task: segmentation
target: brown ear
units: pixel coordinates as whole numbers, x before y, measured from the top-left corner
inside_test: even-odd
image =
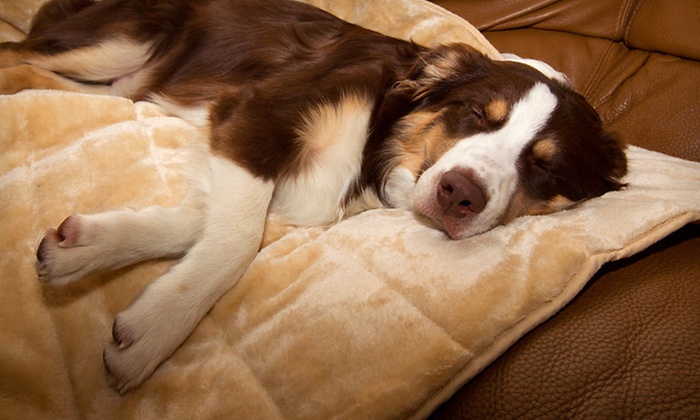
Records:
[[[472,47],[461,43],[454,43],[439,46],[428,51],[421,57],[424,65],[421,76],[425,81],[433,81],[453,78],[469,74],[481,62],[488,60],[483,54]]]
[[[627,157],[625,152],[626,146],[615,133],[609,132],[604,132],[602,137],[603,145],[609,165],[608,174],[606,180],[611,190],[618,190],[627,185],[622,182],[622,178],[627,174]]]
[[[460,43],[452,43],[438,46],[423,52],[405,80],[398,84],[397,88],[404,91],[411,91],[414,100],[422,99],[433,89],[443,84],[461,83],[478,74],[479,69],[490,60],[482,53],[470,46]]]

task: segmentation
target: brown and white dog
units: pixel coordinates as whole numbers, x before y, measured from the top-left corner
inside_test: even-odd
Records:
[[[565,77],[544,63],[510,56],[495,62],[466,45],[456,44],[427,48],[357,27],[309,5],[283,0],[55,0],[42,7],[25,42],[0,44],[0,88],[5,94],[28,88],[50,88],[115,95],[151,101],[205,129],[211,142],[200,188],[173,208],[152,207],[140,211],[122,210],[92,215],[74,215],[46,234],[37,251],[39,279],[59,286],[100,270],[113,269],[151,258],[185,255],[177,265],[147,288],[129,308],[117,315],[113,328],[114,342],[105,347],[104,362],[121,393],[137,386],[183,342],[218,299],[235,284],[258,251],[268,212],[274,212],[291,225],[326,225],[366,209],[384,206],[410,209],[455,240],[475,235],[523,215],[548,214],[619,188],[627,167],[622,145],[602,128],[598,115],[568,83]]]

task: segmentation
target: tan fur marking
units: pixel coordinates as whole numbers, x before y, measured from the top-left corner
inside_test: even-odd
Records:
[[[522,188],[518,188],[512,197],[505,211],[498,219],[500,224],[504,225],[516,218],[523,215],[528,214],[528,209],[532,204],[532,200],[527,197],[522,190]]]
[[[544,139],[539,141],[534,145],[533,150],[534,156],[538,159],[545,161],[550,161],[556,153],[557,149],[556,143],[551,139]]]
[[[396,147],[399,165],[406,168],[416,177],[424,167],[426,162],[434,162],[452,146],[457,139],[451,141],[445,134],[444,127],[440,124],[435,123],[442,113],[440,112],[419,112],[410,115],[403,120],[405,127],[400,134],[400,139]]]
[[[354,152],[354,148],[363,146],[369,130],[369,121],[372,104],[370,100],[361,98],[355,95],[347,95],[337,103],[329,103],[321,105],[309,111],[306,116],[302,128],[298,130],[298,136],[303,145],[303,149],[299,156],[299,163],[302,170],[307,169],[315,163],[323,156],[328,154],[345,153],[349,156]]]
[[[431,64],[426,67],[426,75],[431,79],[436,79],[438,80],[447,78],[457,73],[458,63],[460,56],[459,52],[452,50],[446,50],[443,56],[436,60]]]
[[[16,93],[25,89],[46,89],[70,91],[95,94],[105,94],[109,93],[109,87],[97,85],[86,85],[74,82],[64,78],[50,71],[39,68],[29,65],[21,65],[4,69],[0,69],[0,93],[5,94],[11,94]]]
[[[13,67],[22,63],[22,55],[15,51],[6,49],[4,50],[0,50],[0,69],[3,68]]]
[[[553,211],[558,211],[572,206],[574,203],[573,201],[561,195],[557,195],[549,201],[548,206]]]
[[[507,117],[509,109],[509,103],[504,99],[495,99],[485,107],[486,115],[487,119],[493,122],[498,122],[502,121]]]
[[[541,202],[531,201],[528,208],[526,209],[524,214],[531,215],[545,215],[553,213],[567,208],[574,204],[571,200],[561,195],[558,195],[545,202]]]
[[[506,211],[499,219],[499,223],[506,224],[516,218],[522,216],[528,215],[532,216],[549,214],[566,209],[572,206],[575,203],[562,195],[558,195],[547,201],[536,201],[526,195],[520,187],[514,194]]]

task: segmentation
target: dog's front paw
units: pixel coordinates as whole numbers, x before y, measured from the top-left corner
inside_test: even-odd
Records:
[[[103,359],[106,370],[113,379],[112,384],[117,391],[123,394],[138,386],[153,373],[156,368],[172,354],[187,336],[187,331],[182,331],[177,319],[178,315],[170,312],[170,308],[159,306],[148,306],[142,296],[132,307],[117,315],[112,328],[113,343],[107,344],[104,350]]]
[[[94,257],[90,244],[90,236],[87,232],[83,217],[78,215],[71,215],[56,229],[49,229],[41,241],[36,253],[37,260],[36,267],[38,276],[41,281],[55,285],[62,285],[79,279],[89,274],[93,271],[90,266]]]
[[[103,360],[106,371],[112,378],[111,385],[122,395],[131,390],[137,387],[152,374],[155,369],[167,358],[167,355],[162,357],[158,356],[148,345],[145,341],[138,341],[125,348],[120,348],[119,344],[115,342],[106,345],[103,354]]]

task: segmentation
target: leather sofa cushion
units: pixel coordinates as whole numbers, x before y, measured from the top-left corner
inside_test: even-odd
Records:
[[[631,48],[654,51],[689,59],[700,60],[700,3],[696,0],[648,0],[646,1],[638,2],[631,15],[630,22],[627,26],[625,33],[626,44]]]

